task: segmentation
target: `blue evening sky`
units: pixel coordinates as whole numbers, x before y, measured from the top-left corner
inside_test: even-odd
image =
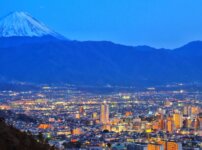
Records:
[[[69,39],[84,40],[107,40],[122,44],[133,45],[148,45],[156,47],[160,47],[171,48],[178,47],[192,40],[202,40],[202,0],[0,0],[0,16],[3,16],[12,11],[24,11],[28,12],[33,16],[47,25],[56,31],[64,35]]]

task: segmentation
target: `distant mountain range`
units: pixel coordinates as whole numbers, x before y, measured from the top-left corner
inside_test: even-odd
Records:
[[[167,49],[157,49],[147,46],[127,46],[105,41],[84,41],[86,42],[68,40],[61,35],[53,31],[26,13],[20,12],[13,12],[0,21],[0,81],[21,81],[39,83],[67,83],[79,85],[112,85],[135,86],[144,86],[159,85],[177,82],[187,83],[194,82],[202,83],[202,41],[197,41],[191,42],[179,48],[171,50]]]

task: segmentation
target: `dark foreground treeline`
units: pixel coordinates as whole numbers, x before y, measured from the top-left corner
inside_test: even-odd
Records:
[[[21,132],[21,131],[13,127],[6,124],[4,120],[5,119],[0,118],[0,150],[56,150],[54,149],[56,148],[52,147],[45,142],[45,140],[39,139],[38,141],[30,134],[25,132]]]

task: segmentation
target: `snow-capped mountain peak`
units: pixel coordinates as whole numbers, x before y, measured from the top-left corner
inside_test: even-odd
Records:
[[[52,36],[60,39],[65,37],[61,35],[48,28],[48,27],[36,19],[32,17],[32,16],[25,12],[13,12],[4,17],[0,20],[0,37],[11,37],[16,36],[33,37]]]

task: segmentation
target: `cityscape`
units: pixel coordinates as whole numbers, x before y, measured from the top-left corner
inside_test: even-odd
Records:
[[[155,150],[162,150],[201,149],[202,144],[202,140],[201,136],[202,132],[202,115],[201,111],[202,103],[200,100],[202,96],[202,92],[193,92],[193,90],[186,89],[182,84],[175,84],[172,89],[157,90],[153,86],[141,91],[135,91],[127,92],[126,88],[122,93],[121,89],[109,92],[91,92],[68,85],[58,86],[51,86],[43,85],[38,89],[26,91],[1,91],[0,94],[1,103],[0,108],[1,116],[6,116],[6,122],[22,131],[31,132],[34,136],[42,132],[50,145],[54,145],[57,149],[68,149],[72,148],[87,149],[120,149]],[[109,89],[109,87],[104,87]]]
[[[63,0],[57,1],[51,0],[0,0],[0,139],[0,150],[202,150],[202,16],[202,0],[87,0]]]

